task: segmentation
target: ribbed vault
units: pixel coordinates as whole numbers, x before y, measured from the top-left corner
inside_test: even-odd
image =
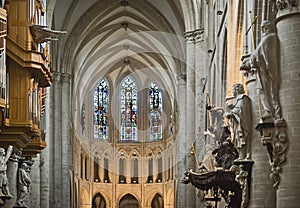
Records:
[[[56,45],[57,55],[56,62],[53,66],[54,70],[72,75],[73,103],[75,108],[79,106],[87,93],[93,89],[101,77],[109,77],[114,83],[121,79],[126,74],[134,73],[139,77],[144,77],[151,78],[158,81],[163,89],[175,96],[176,88],[176,76],[180,74],[185,74],[184,68],[185,58],[185,40],[183,39],[184,27],[183,13],[179,1],[160,1],[156,0],[150,1],[132,0],[112,1],[102,0],[96,1],[76,0],[70,1],[56,1],[53,12],[52,25],[52,29],[68,31],[67,33]]]

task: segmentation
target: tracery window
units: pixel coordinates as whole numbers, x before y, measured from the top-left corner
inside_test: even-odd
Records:
[[[108,124],[108,102],[109,100],[108,85],[104,78],[102,79],[99,84],[94,91],[94,139],[99,139],[108,140],[108,135],[109,131]]]
[[[121,119],[120,138],[121,141],[136,141],[137,139],[137,90],[136,85],[133,79],[129,77],[126,77],[122,83],[121,85],[120,98],[120,114]]]
[[[154,82],[151,82],[150,87],[149,94],[150,114],[150,140],[158,140],[162,139],[162,95],[161,91],[158,87]]]

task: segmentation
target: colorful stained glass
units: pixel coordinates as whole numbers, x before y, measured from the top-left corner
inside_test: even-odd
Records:
[[[136,141],[137,139],[137,92],[136,85],[134,81],[134,80],[129,77],[128,77],[126,78],[125,78],[121,86],[120,99],[120,111],[121,117],[120,140],[123,141]]]
[[[81,132],[84,137],[86,134],[85,119],[85,103],[83,103],[81,110],[81,129],[82,131]]]
[[[155,83],[151,82],[150,87],[149,93],[150,115],[150,140],[158,140],[162,139],[162,95],[161,91]]]
[[[94,91],[94,139],[99,139],[108,140],[108,112],[108,101],[109,99],[108,86],[107,82],[103,79],[102,79],[99,84]]]

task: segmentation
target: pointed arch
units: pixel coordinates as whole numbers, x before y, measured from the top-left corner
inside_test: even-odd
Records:
[[[151,82],[150,84],[149,91],[149,98],[150,118],[150,140],[152,141],[157,140],[161,140],[162,138],[162,110],[163,112],[162,105],[163,107],[162,100],[162,92],[161,90],[155,82]]]
[[[108,139],[109,128],[108,125],[108,107],[109,97],[108,84],[106,80],[102,79],[97,86],[94,91],[93,104],[94,102],[94,139],[102,139],[107,141]]]
[[[92,203],[92,208],[105,208],[107,207],[105,198],[103,196],[101,193],[97,193],[93,198]]]
[[[126,207],[135,208],[139,208],[139,202],[136,197],[135,197],[131,194],[127,194],[125,195],[120,199],[119,203],[119,207],[122,208],[128,208]]]
[[[120,140],[123,141],[137,141],[137,109],[137,89],[135,81],[132,77],[128,76],[123,79],[123,80],[121,84],[120,95],[120,121],[121,119],[120,126]]]
[[[162,196],[158,193],[156,193],[152,200],[151,204],[151,208],[164,208],[164,201]]]

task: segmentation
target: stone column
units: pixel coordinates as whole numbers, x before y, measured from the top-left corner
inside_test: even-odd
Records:
[[[53,122],[53,138],[52,138],[54,142],[53,149],[54,149],[53,154],[54,161],[53,162],[53,182],[54,186],[52,190],[50,191],[53,191],[53,202],[52,206],[55,207],[63,207],[62,204],[63,199],[62,196],[62,188],[64,185],[62,182],[62,127],[62,102],[61,77],[61,73],[57,72],[54,72],[53,77],[53,90],[54,96],[53,94],[54,102],[53,108],[54,110],[54,116],[52,121],[50,122]]]
[[[286,157],[286,163],[282,164],[281,179],[277,192],[277,208],[298,207],[299,203],[300,194],[299,190],[300,180],[299,168],[300,158],[298,157],[300,148],[300,130],[299,126],[300,120],[300,97],[299,93],[300,89],[300,21],[299,5],[295,2],[300,2],[298,1],[287,0],[282,3],[278,4],[278,10],[276,22],[277,32],[280,44],[280,66],[281,76],[280,99],[282,110],[282,115],[286,122],[288,135],[288,146]]]
[[[195,131],[196,127],[195,122],[195,115],[196,111],[195,100],[196,95],[195,94],[195,51],[194,36],[194,32],[188,32],[185,37],[186,37],[186,65],[187,81],[186,85],[187,89],[186,93],[186,102],[187,102],[186,106],[187,110],[186,115],[181,115],[187,117],[186,123],[187,122],[186,136],[187,144],[186,142],[187,153],[186,157],[187,161],[187,165],[186,170],[191,169],[195,169],[195,159],[194,155],[189,154],[190,150],[194,148],[195,140]],[[187,189],[186,198],[186,207],[191,207],[189,208],[195,207],[195,198],[196,194],[194,186],[189,186],[189,185],[185,188]],[[183,174],[182,172],[178,175]]]
[[[71,195],[70,191],[71,183],[70,185],[71,175],[71,150],[70,152],[71,146],[70,121],[71,108],[70,101],[70,91],[71,93],[70,86],[71,76],[68,74],[62,74],[62,81],[61,79],[62,85],[62,124],[61,122],[62,128],[61,142],[62,144],[62,159],[61,157],[62,163],[62,178],[61,180],[63,185],[62,190],[62,207],[72,207],[71,204]]]
[[[187,143],[186,138],[186,118],[187,120],[186,113],[186,76],[184,75],[179,75],[177,78],[177,87],[178,95],[177,93],[178,109],[178,120],[177,129],[178,127],[177,145],[176,149],[177,153],[177,187],[177,197],[176,195],[177,202],[176,207],[179,208],[186,207],[187,195],[186,196],[187,185],[183,184],[181,181],[183,177],[183,174],[186,169],[186,156],[187,152],[186,147]]]
[[[53,87],[49,87],[51,88],[47,88],[46,105],[45,114],[46,112],[46,133],[45,137],[46,143],[46,148],[42,151],[41,156],[41,160],[45,161],[44,162],[41,166],[41,207],[49,208],[53,203],[54,185],[54,177],[50,177],[54,175],[53,162],[54,164],[54,139],[53,141],[54,133],[54,92]]]
[[[207,53],[204,53],[203,49],[204,45],[204,30],[197,30],[195,33],[195,95],[196,93],[195,102],[196,103],[195,110],[196,108],[195,116],[196,114],[195,123],[195,138],[196,142],[195,147],[195,156],[197,159],[197,164],[203,159],[203,155],[200,155],[205,142],[204,133],[206,125],[206,110],[205,106],[206,102],[206,93],[205,89],[206,79],[206,72],[207,68],[206,65]],[[196,207],[204,207],[203,203],[196,196]]]

